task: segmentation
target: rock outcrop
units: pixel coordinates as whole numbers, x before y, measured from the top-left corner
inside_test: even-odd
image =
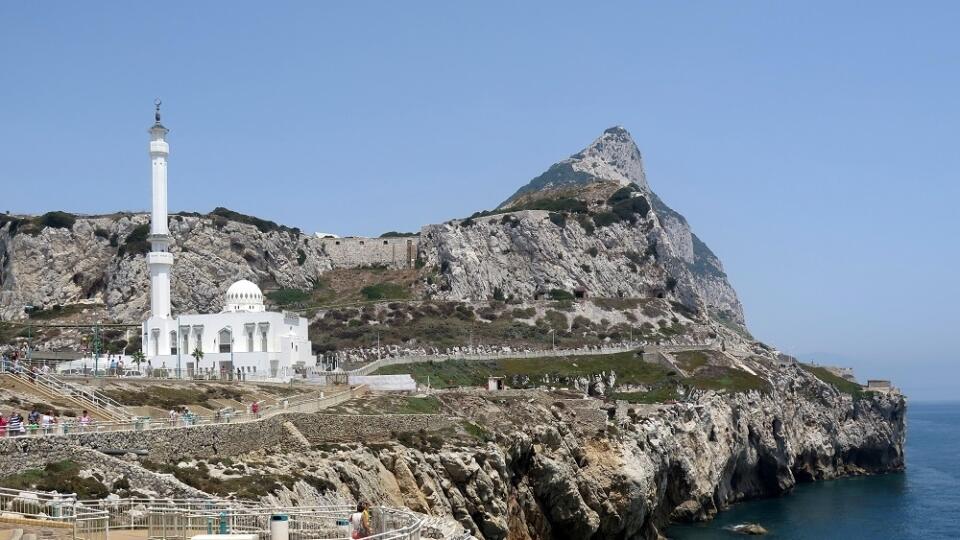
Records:
[[[547,170],[494,210],[462,220],[424,227],[421,233],[421,251],[426,263],[440,269],[443,278],[434,291],[439,297],[480,300],[502,295],[524,299],[548,294],[555,289],[592,297],[664,297],[741,327],[745,325],[742,307],[724,272],[722,264],[712,251],[692,232],[686,220],[660,200],[648,187],[639,151],[626,129],[610,128],[590,146]]]

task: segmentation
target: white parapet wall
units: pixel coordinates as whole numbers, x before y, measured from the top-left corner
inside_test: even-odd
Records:
[[[366,385],[370,390],[379,391],[416,391],[417,387],[416,381],[408,374],[399,374],[395,375],[353,375],[349,376],[349,385]]]

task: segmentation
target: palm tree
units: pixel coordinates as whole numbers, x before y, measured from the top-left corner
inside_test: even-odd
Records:
[[[139,372],[141,363],[145,360],[145,356],[141,350],[136,350],[132,355],[133,361],[137,367],[137,371]],[[148,376],[150,375],[152,374],[148,374]]]
[[[198,345],[191,354],[194,358],[196,362],[195,374],[199,372],[200,362],[203,358],[204,354],[200,347]]]

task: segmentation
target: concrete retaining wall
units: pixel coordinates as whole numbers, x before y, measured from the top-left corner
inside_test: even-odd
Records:
[[[416,381],[408,374],[402,374],[398,375],[353,375],[349,376],[349,385],[365,385],[368,389],[376,391],[416,391],[417,387]]]

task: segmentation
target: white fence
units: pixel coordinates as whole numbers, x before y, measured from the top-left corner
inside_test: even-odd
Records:
[[[21,519],[44,521],[57,528],[73,528],[73,538],[81,540],[107,540],[110,529],[146,530],[148,540],[186,540],[197,534],[256,534],[262,538],[269,536],[271,516],[282,515],[287,520],[290,538],[305,540],[345,540],[351,538],[349,519],[355,507],[343,505],[325,506],[268,507],[218,499],[150,499],[142,498],[79,500],[73,495],[0,489],[0,522]],[[376,506],[369,509],[373,534],[367,537],[372,540],[419,540],[426,520],[425,516],[405,509]]]

